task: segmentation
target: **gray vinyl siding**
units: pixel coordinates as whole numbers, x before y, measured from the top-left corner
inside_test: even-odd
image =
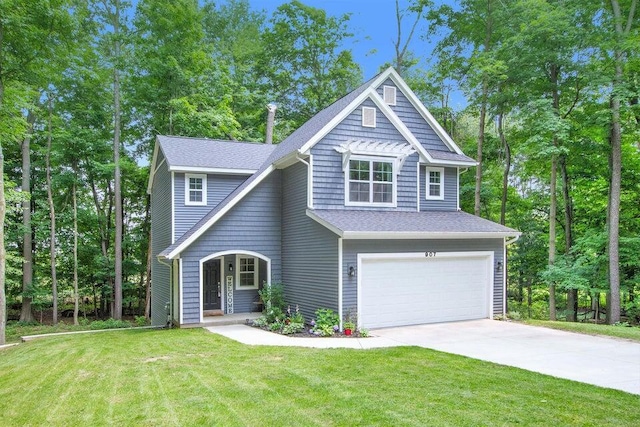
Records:
[[[160,263],[157,258],[158,254],[171,244],[171,175],[165,164],[163,164],[154,175],[154,180],[152,184],[151,201],[151,241],[152,253],[151,298],[151,320],[153,325],[159,326],[164,325],[167,321],[165,306],[171,299],[171,271],[168,266]],[[157,162],[161,165],[163,158],[163,154],[159,150]]]
[[[287,302],[293,306],[298,305],[308,322],[317,308],[328,308],[338,311],[338,237],[306,215],[307,201],[307,168],[301,163],[296,163],[283,171],[283,216],[282,253],[284,261],[282,275]]]
[[[397,180],[397,208],[391,207],[379,207],[345,206],[345,176],[342,167],[342,155],[336,151],[335,147],[350,140],[365,140],[397,142],[401,143],[406,142],[404,138],[384,115],[379,110],[371,100],[367,99],[362,105],[357,108],[311,149],[313,160],[313,203],[315,209],[347,209],[364,210],[362,209],[416,211],[417,196],[416,187],[418,154],[415,153],[407,158]],[[362,106],[373,107],[377,109],[377,121],[376,128],[362,127]]]
[[[504,239],[466,239],[462,240],[452,239],[450,240],[343,240],[343,306],[345,310],[357,306],[357,272],[355,277],[348,276],[347,269],[349,265],[357,266],[357,253],[387,253],[420,252],[432,251],[439,252],[494,251],[494,263],[502,262],[504,266]],[[493,304],[493,315],[501,314],[503,310],[503,302],[505,295],[503,281],[504,268],[500,271],[494,271]]]
[[[174,234],[175,232],[174,240],[178,239],[183,234],[187,231],[223,200],[241,184],[247,179],[247,176],[241,175],[207,175],[207,206],[197,206],[185,205],[185,173],[174,173],[174,180],[175,225]]]
[[[426,200],[426,166],[422,165],[420,167],[420,179],[419,183],[420,199],[420,211],[438,210],[441,211],[456,211],[458,207],[458,172],[457,168],[444,168],[444,200]]]
[[[396,106],[389,106],[397,115],[423,146],[427,149],[446,151],[450,151],[433,129],[399,89],[395,85],[392,80],[388,79],[377,90],[381,97],[383,96],[383,86],[393,86],[397,88],[396,93]]]
[[[215,224],[186,249],[181,255],[183,270],[183,324],[199,323],[201,303],[199,261],[204,258],[221,251],[250,251],[259,253],[271,259],[272,281],[280,281],[282,276],[281,269],[281,194],[280,171],[275,171],[259,184]],[[234,313],[249,312],[254,308],[252,303],[257,294],[257,290],[235,291],[235,265],[234,268]],[[224,259],[227,264],[223,267],[224,275],[227,275],[228,261]]]

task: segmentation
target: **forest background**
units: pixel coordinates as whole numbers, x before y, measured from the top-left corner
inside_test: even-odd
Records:
[[[38,320],[55,323],[67,315],[76,323],[87,318],[149,316],[150,221],[147,188],[150,158],[156,134],[163,134],[263,142],[268,102],[279,105],[274,138],[278,143],[310,117],[363,82],[363,71],[349,47],[368,36],[352,28],[349,14],[333,15],[295,0],[267,12],[248,1],[138,0],[134,5],[124,0],[0,0],[0,225],[0,345],[4,340],[6,319],[28,323]],[[477,159],[479,166],[460,175],[460,200],[462,209],[522,231],[522,237],[509,247],[508,310],[511,317],[521,317],[637,323],[640,319],[640,50],[638,0],[461,0],[442,5],[429,0],[391,1],[396,6],[386,25],[394,28],[393,53],[379,69],[394,66],[463,150]],[[463,93],[466,106],[451,106],[452,95]]]

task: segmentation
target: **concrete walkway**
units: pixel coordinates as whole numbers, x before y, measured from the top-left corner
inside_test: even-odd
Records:
[[[214,327],[206,329],[248,345],[295,346],[321,348],[347,348],[366,349],[399,346],[418,346],[520,368],[557,377],[620,390],[640,395],[640,343],[611,338],[597,337],[514,323],[489,320],[411,326],[373,330],[370,338],[358,339],[336,338],[292,338],[241,325]]]

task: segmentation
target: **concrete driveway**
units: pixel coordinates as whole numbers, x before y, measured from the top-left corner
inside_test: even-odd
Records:
[[[389,341],[394,341],[401,345],[418,346],[520,368],[553,376],[620,390],[640,395],[640,343],[610,338],[597,337],[514,323],[489,320],[473,321],[413,326],[373,330],[371,334]]]

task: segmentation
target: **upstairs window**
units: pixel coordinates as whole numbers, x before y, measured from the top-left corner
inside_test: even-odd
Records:
[[[346,204],[360,206],[370,205],[393,206],[395,202],[395,186],[393,165],[393,161],[378,159],[349,159],[348,178],[348,185],[346,199]]]
[[[205,174],[185,174],[185,205],[206,206],[207,202],[207,180]]]
[[[426,199],[431,200],[444,200],[444,168],[426,167]]]
[[[238,266],[237,271],[236,289],[240,290],[249,289],[258,289],[258,271],[257,273],[258,260],[253,257],[238,256],[236,265]]]

